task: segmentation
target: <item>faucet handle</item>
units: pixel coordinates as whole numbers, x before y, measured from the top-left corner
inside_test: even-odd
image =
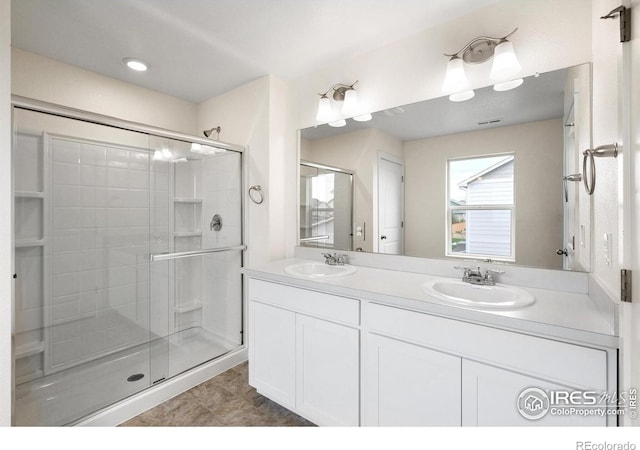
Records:
[[[466,277],[470,275],[472,269],[470,267],[462,266],[455,266],[452,268],[465,271],[463,276]]]

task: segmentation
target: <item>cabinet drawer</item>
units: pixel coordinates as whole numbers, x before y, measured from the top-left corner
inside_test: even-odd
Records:
[[[254,279],[249,279],[249,299],[273,305],[297,312],[355,326],[359,325],[360,302],[354,299],[302,289]]]
[[[531,336],[434,316],[417,312],[370,303],[367,307],[367,320],[369,331],[379,333],[464,357],[469,359],[492,364],[540,377],[570,386],[606,390],[607,386],[607,363],[605,351]]]

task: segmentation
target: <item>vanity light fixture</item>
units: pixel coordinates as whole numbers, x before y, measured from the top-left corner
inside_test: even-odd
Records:
[[[316,118],[319,122],[329,122],[334,119],[331,102],[328,95],[333,90],[332,98],[337,102],[343,102],[341,110],[342,114],[346,116],[351,116],[360,113],[360,106],[355,88],[358,81],[357,79],[353,84],[349,85],[341,84],[336,84],[330,87],[326,92],[317,94],[320,96]],[[358,116],[362,122],[366,116],[366,113]],[[338,120],[333,123],[341,123],[345,120]],[[345,126],[343,125],[331,125],[334,126]]]
[[[149,66],[148,64],[141,60],[136,58],[126,57],[127,58],[123,58],[123,62],[131,69],[135,71],[142,72],[148,70]]]
[[[328,122],[328,125],[332,127],[341,127],[346,126],[346,120],[343,119],[341,120],[330,122]]]
[[[372,114],[368,113],[352,117],[354,121],[363,122],[368,121],[372,119]]]
[[[512,42],[507,39],[519,29],[515,28],[512,32],[503,37],[495,37],[481,36],[472,40],[456,53],[444,55],[450,58],[442,88],[445,93],[451,94],[449,98],[452,101],[463,101],[474,97],[473,91],[468,89],[470,84],[464,70],[464,63],[471,64],[481,64],[493,58],[493,63],[490,74],[490,78],[495,81],[494,90],[499,91],[506,91],[520,86],[524,81],[520,78],[513,79],[522,70],[515,53]]]

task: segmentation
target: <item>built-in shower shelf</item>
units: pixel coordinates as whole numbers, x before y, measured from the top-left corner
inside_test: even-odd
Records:
[[[175,306],[174,310],[175,312],[180,314],[202,309],[202,302],[198,300],[197,300],[192,301],[192,302],[178,306]]]
[[[202,199],[200,198],[174,198],[174,202],[177,203],[187,203],[200,204],[202,203]]]
[[[39,247],[44,246],[44,242],[45,243],[43,239],[27,239],[23,240],[16,240],[15,243],[15,247],[18,248]]]
[[[16,385],[18,385],[41,378],[45,375],[44,374],[42,370],[37,370],[22,376],[18,377],[16,377],[15,381]]]
[[[16,198],[39,198],[43,199],[44,197],[44,192],[34,191],[16,191],[14,194]]]
[[[202,232],[200,231],[185,231],[183,232],[174,232],[174,237],[193,237],[202,236]]]
[[[35,343],[24,344],[15,348],[15,358],[22,358],[32,356],[36,354],[42,353],[44,350],[44,342],[33,342]]]

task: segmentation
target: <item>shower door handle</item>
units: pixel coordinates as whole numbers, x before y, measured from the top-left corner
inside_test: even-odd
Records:
[[[214,253],[230,251],[243,251],[247,249],[247,245],[239,245],[228,247],[216,248],[201,250],[181,252],[171,253],[167,253],[153,254],[149,255],[149,260],[152,262],[167,260],[171,260],[181,258],[189,257]]]

